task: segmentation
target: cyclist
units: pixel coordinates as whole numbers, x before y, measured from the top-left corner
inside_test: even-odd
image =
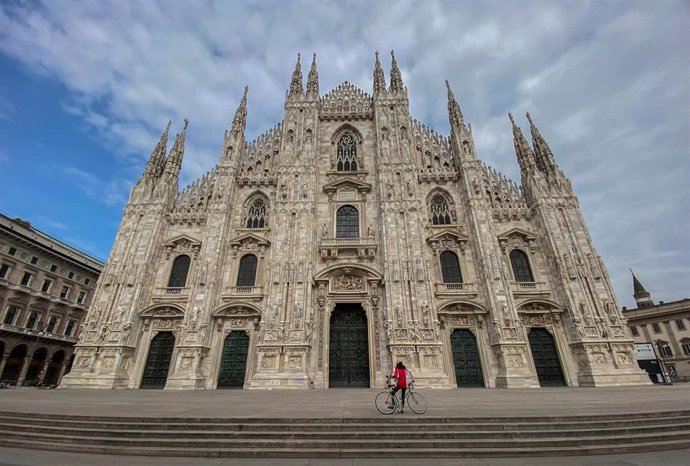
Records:
[[[394,397],[398,390],[402,390],[401,395],[401,408],[400,412],[404,414],[404,408],[405,396],[408,385],[408,383],[411,383],[414,379],[410,371],[407,370],[405,366],[401,361],[396,364],[395,370],[391,377],[396,379],[396,386],[391,390]]]

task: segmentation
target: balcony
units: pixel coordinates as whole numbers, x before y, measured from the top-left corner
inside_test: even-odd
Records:
[[[478,292],[476,283],[435,283],[435,297],[439,298],[462,297],[466,297],[471,298],[476,296]]]
[[[360,258],[367,258],[372,259],[375,257],[378,246],[377,240],[372,237],[364,237],[333,238],[321,237],[319,245],[319,250],[322,258],[327,259],[333,259],[344,253],[349,256],[355,255]]]
[[[184,287],[159,287],[155,289],[152,299],[154,303],[171,302],[177,302],[185,300],[189,297],[190,288]]]
[[[221,295],[221,299],[225,302],[236,301],[261,301],[263,298],[263,286],[229,286]]]
[[[511,282],[510,286],[514,296],[516,297],[525,296],[545,296],[550,294],[550,290],[548,286],[545,282]]]

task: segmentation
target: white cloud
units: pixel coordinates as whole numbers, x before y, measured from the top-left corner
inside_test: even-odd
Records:
[[[656,2],[653,9],[644,1],[581,2],[564,4],[543,2],[333,2],[311,1],[279,2],[149,2],[121,1],[83,2],[56,0],[28,6],[5,6],[0,9],[0,51],[43,74],[57,78],[73,92],[65,110],[75,113],[130,170],[132,179],[102,180],[107,187],[96,191],[91,173],[73,168],[69,174],[80,180],[86,193],[110,203],[122,203],[168,119],[179,129],[185,116],[191,120],[182,180],[189,181],[209,169],[217,160],[224,129],[228,127],[245,84],[250,84],[248,140],[282,120],[283,100],[297,52],[302,51],[305,76],[313,50],[317,52],[323,94],[346,79],[370,92],[374,50],[380,50],[385,67],[389,62],[389,49],[394,49],[409,90],[412,116],[440,131],[448,132],[443,79],[450,79],[467,120],[472,123],[480,157],[513,178],[519,177],[506,113],[511,110],[524,125],[524,111],[530,111],[576,189],[597,247],[607,262],[620,299],[630,306],[632,293],[627,267],[650,270],[644,281],[658,300],[684,298],[690,275],[688,236],[688,120],[687,54],[678,51],[690,38],[686,25],[687,7],[682,1]]]

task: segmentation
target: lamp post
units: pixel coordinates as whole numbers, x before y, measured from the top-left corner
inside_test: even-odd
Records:
[[[655,340],[656,347],[659,353],[659,362],[662,376],[663,384],[671,384],[670,376],[667,380],[667,374],[665,364],[665,356],[662,347],[662,343],[668,343],[661,340]]]
[[[35,357],[39,345],[40,337],[44,332],[46,326],[44,322],[40,321],[37,325],[36,334],[36,340],[35,347],[32,358]],[[41,376],[40,371],[39,371],[36,376],[37,377]],[[37,385],[36,379],[34,379],[34,385]],[[44,365],[45,363],[46,362],[41,363]]]

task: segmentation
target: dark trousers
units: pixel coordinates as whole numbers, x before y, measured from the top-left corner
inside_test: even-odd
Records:
[[[401,404],[403,408],[404,406],[406,390],[408,390],[406,388],[402,388],[394,387],[392,390],[393,395],[395,396],[398,390],[402,390],[401,397]]]

